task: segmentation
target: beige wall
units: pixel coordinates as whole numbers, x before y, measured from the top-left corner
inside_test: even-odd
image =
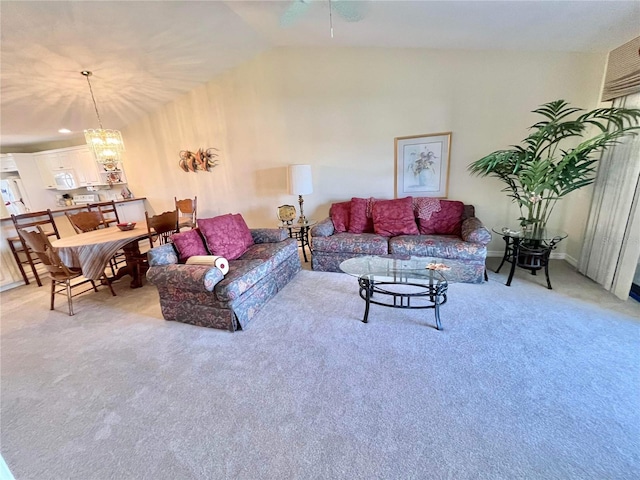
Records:
[[[472,177],[466,172],[469,163],[491,152],[520,142],[527,134],[527,127],[538,120],[530,111],[542,103],[561,98],[584,108],[596,107],[606,55],[510,52],[440,51],[413,49],[281,49],[268,52],[196,89],[125,129],[123,134],[127,148],[126,169],[130,187],[136,196],[146,196],[157,213],[173,208],[173,199],[198,195],[199,218],[230,212],[241,212],[251,227],[276,226],[275,209],[279,204],[297,204],[296,197],[287,194],[286,165],[293,163],[311,163],[314,177],[314,193],[305,197],[305,214],[318,220],[326,216],[331,203],[357,196],[387,198],[394,197],[394,137],[452,131],[449,198],[474,204],[478,215],[489,227],[516,224],[517,209],[501,191],[503,185],[494,179]],[[571,234],[558,251],[578,259],[591,190],[573,193],[582,197],[558,204],[550,225],[563,228]],[[220,163],[212,172],[186,173],[177,166],[180,150],[219,147]],[[489,248],[496,253],[503,249],[502,240],[496,237]]]

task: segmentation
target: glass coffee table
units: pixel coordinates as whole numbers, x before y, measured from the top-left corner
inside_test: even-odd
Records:
[[[387,255],[383,256],[364,256],[352,258],[341,262],[340,267],[343,272],[358,278],[360,297],[366,301],[363,322],[367,324],[370,304],[375,304],[394,308],[417,309],[434,309],[435,315],[436,329],[441,330],[440,307],[446,303],[449,282],[460,282],[475,275],[475,268],[459,261],[432,257],[417,257]]]

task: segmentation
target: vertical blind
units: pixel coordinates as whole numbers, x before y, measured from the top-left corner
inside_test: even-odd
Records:
[[[609,54],[606,75],[602,95],[602,101],[607,101],[634,93],[640,92],[640,36],[613,50]]]

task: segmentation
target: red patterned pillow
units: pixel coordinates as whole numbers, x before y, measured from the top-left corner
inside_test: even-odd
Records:
[[[350,200],[345,202],[335,203],[331,206],[329,213],[334,226],[335,233],[347,232],[349,230],[350,208],[351,204]]]
[[[171,239],[178,252],[180,262],[184,262],[189,258],[193,256],[208,255],[208,252],[198,228],[194,229],[172,235]]]
[[[420,234],[430,235],[435,234],[455,235],[460,236],[464,210],[464,204],[459,201],[440,200],[440,210],[432,213],[429,219],[419,218],[419,228]]]
[[[355,197],[351,199],[350,214],[348,232],[351,233],[373,233],[372,205],[375,199],[371,198],[367,199]]]
[[[375,233],[384,236],[411,235],[418,235],[419,231],[415,221],[414,212],[412,202],[412,197],[405,197],[405,198],[390,200],[378,200],[373,204],[372,213]]]
[[[198,225],[206,241],[206,245],[212,255],[222,256],[230,260],[238,259],[250,246],[254,244],[250,231],[243,218],[240,214],[227,214],[207,219],[198,219]]]

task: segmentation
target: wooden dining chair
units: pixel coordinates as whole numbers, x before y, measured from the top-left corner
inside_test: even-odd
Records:
[[[82,233],[99,229],[104,226],[104,219],[100,211],[95,210],[93,211],[81,211],[77,213],[73,213],[65,212],[65,213],[76,233]]]
[[[162,214],[150,216],[146,210],[145,215],[148,232],[148,236],[151,248],[155,247],[154,242],[158,239],[160,245],[168,243],[171,236],[172,235],[179,232],[178,223],[178,210],[163,212]]]
[[[76,282],[71,281],[82,278],[82,270],[70,268],[63,263],[55,250],[52,246],[49,240],[49,236],[39,224],[36,231],[31,231],[23,229],[19,230],[19,233],[30,250],[37,256],[48,272],[52,281],[51,288],[50,310],[54,310],[55,300],[55,294],[63,294],[67,297],[69,316],[74,315],[72,298],[83,293],[93,290],[97,292],[97,287],[94,281],[89,279],[83,279]],[[72,295],[72,289],[86,284],[91,282],[91,288],[87,288]],[[109,281],[105,281],[114,297],[116,295]]]
[[[197,195],[192,199],[183,199],[179,200],[174,196],[175,205],[178,215],[178,229],[185,227],[188,227],[192,229],[196,227],[197,217]]]
[[[43,211],[32,212],[16,215],[12,213],[11,217],[18,236],[7,238],[12,253],[21,274],[26,285],[29,285],[29,279],[25,270],[24,266],[28,264],[39,287],[43,285],[39,277],[36,266],[41,263],[37,256],[31,251],[20,235],[20,229],[34,230],[38,226],[43,227],[45,234],[49,237],[53,236],[60,238],[51,210],[48,209]]]
[[[73,214],[65,211],[65,214],[69,220],[77,234],[97,230],[106,226],[105,220],[100,210],[91,210],[89,211],[83,211]],[[119,250],[109,261],[109,266],[113,275],[116,275],[116,269],[120,265],[126,263],[125,255],[123,250]]]
[[[90,211],[95,209],[101,213],[103,217],[103,222],[105,227],[120,223],[118,212],[114,200],[107,202],[102,202],[88,205]]]

